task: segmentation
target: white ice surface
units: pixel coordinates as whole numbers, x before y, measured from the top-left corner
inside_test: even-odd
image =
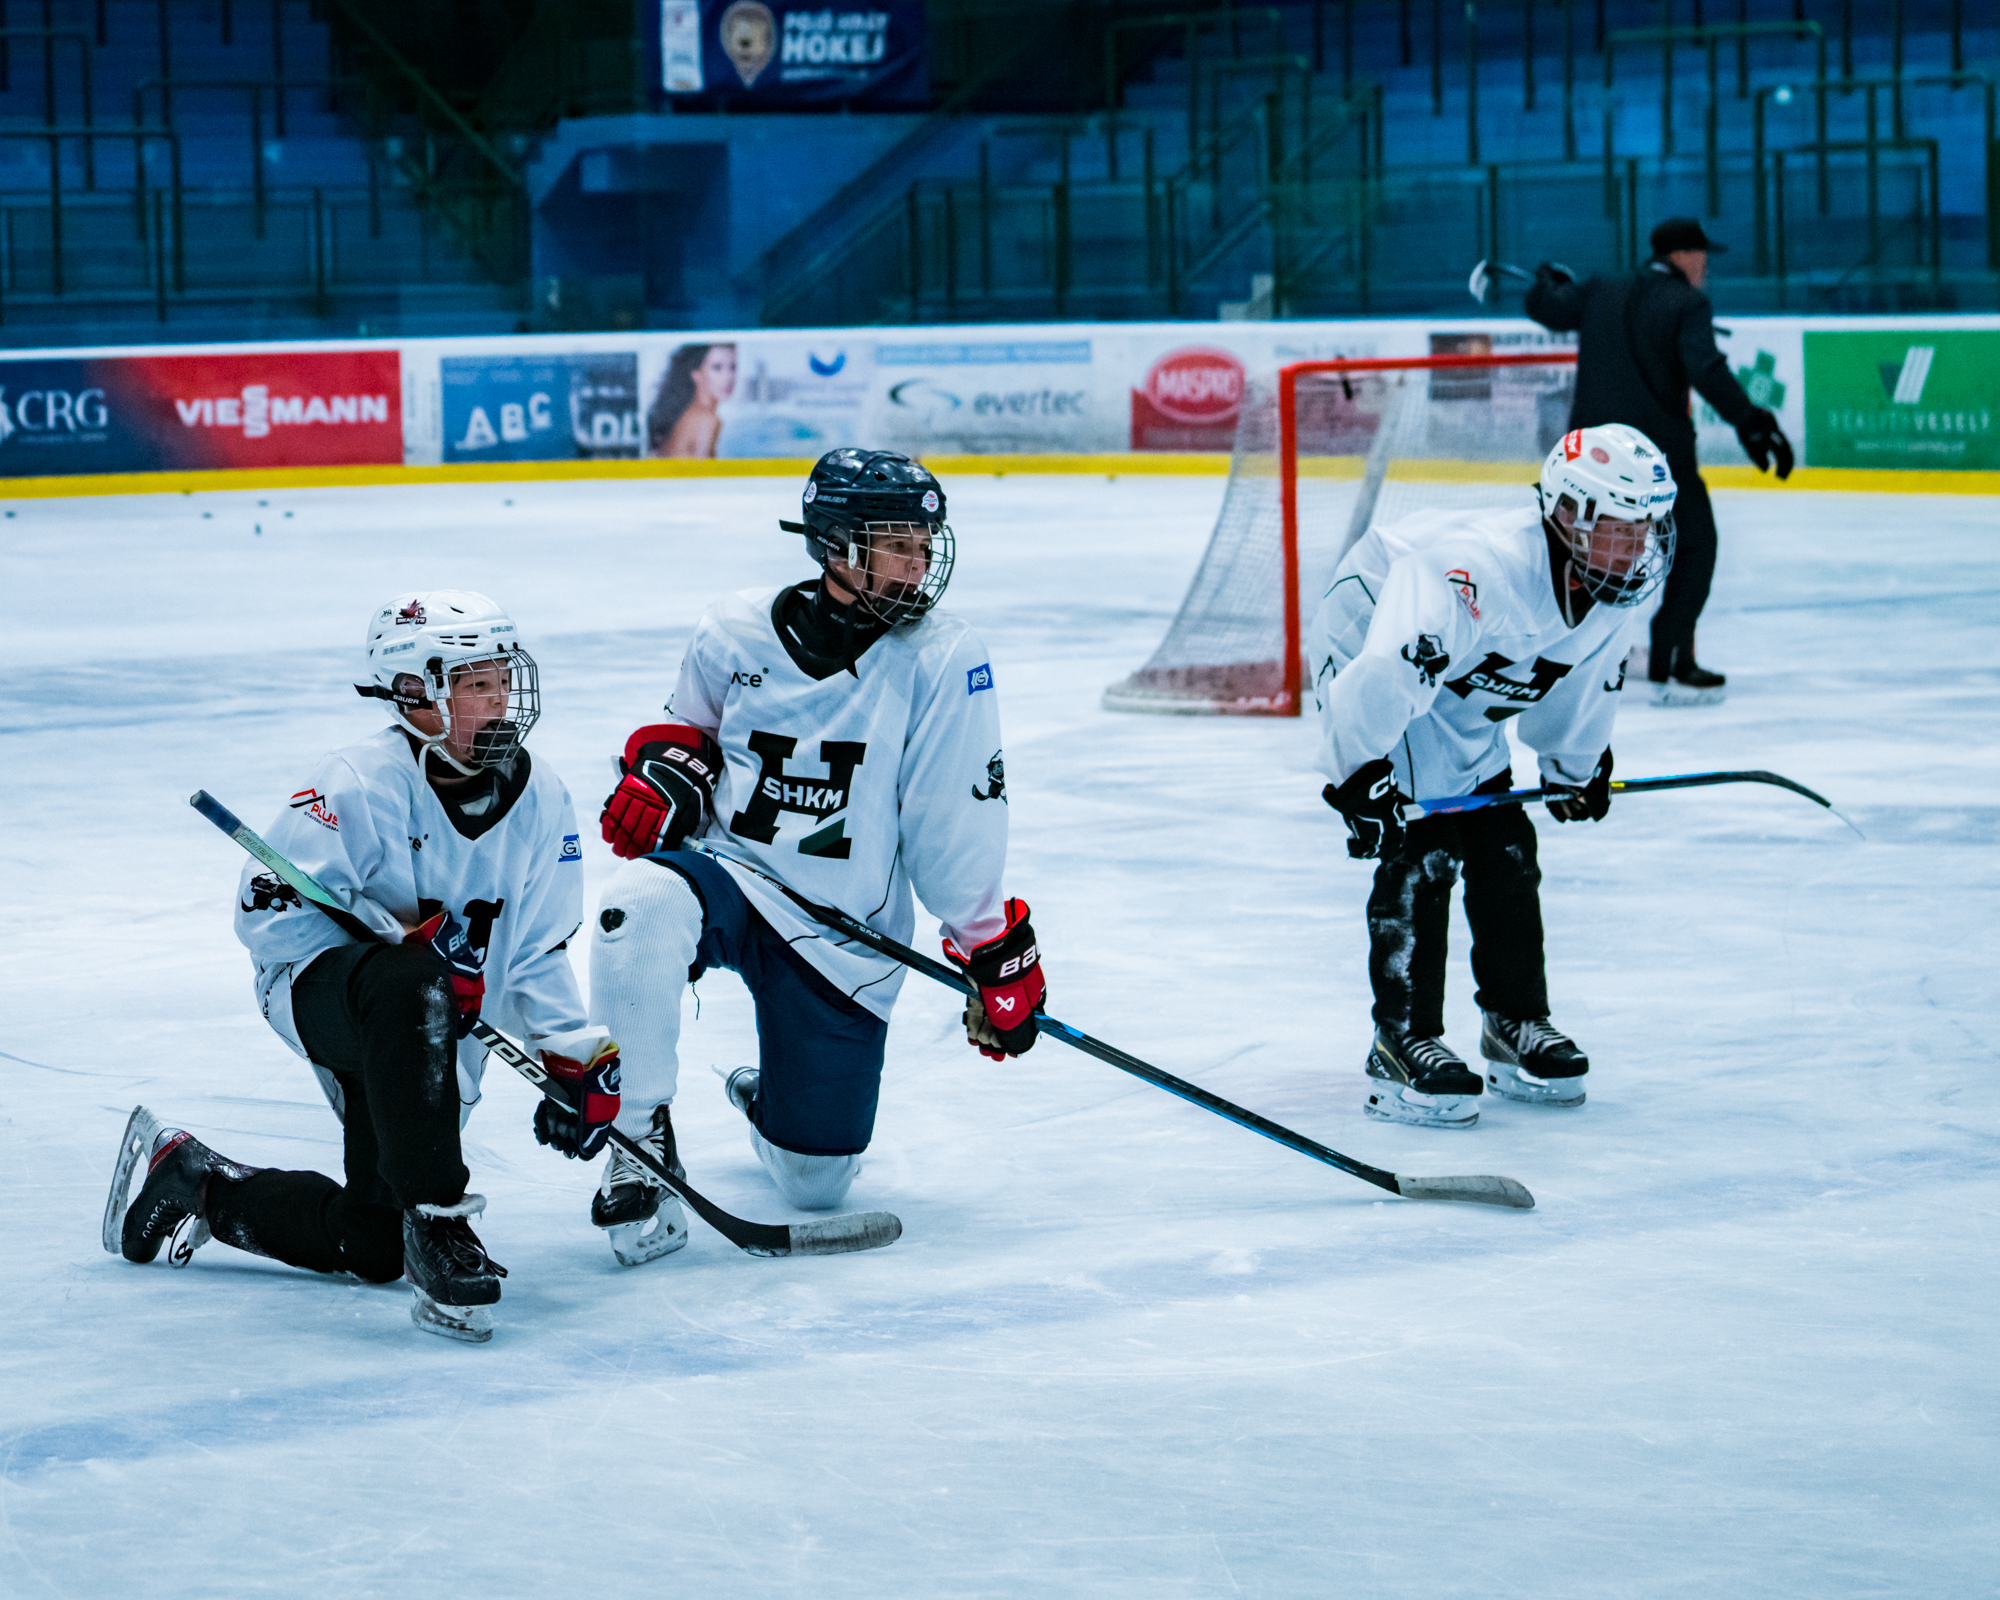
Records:
[[[880,1124],[850,1205],[900,1213],[903,1240],[869,1256],[772,1262],[743,1256],[698,1224],[684,1253],[622,1271],[586,1217],[595,1174],[534,1145],[528,1087],[496,1067],[466,1141],[488,1246],[511,1270],[490,1346],[461,1347],[412,1329],[405,1290],[334,1283],[211,1244],[184,1273],[106,1257],[95,1236],[116,1137],[137,1100],[245,1162],[339,1169],[336,1127],[309,1074],[258,1019],[228,914],[239,854],[184,803],[198,785],[262,824],[324,749],[367,733],[378,714],[346,687],[367,609],[409,586],[478,586],[511,605],[543,664],[546,713],[531,742],[592,815],[624,732],[658,709],[705,596],[803,573],[791,485],[768,481],[426,488],[21,502],[0,526],[0,1073],[0,1592],[11,1595],[197,1594],[999,1596],[1973,1596],[2000,1590],[1994,911],[2000,831],[2000,506],[1988,499],[1721,493],[1724,557],[1700,645],[1732,685],[1719,710],[1623,709],[1620,774],[1765,766],[1834,796],[1869,838],[1789,794],[1749,787],[1625,799],[1599,827],[1541,827],[1554,1012],[1597,1063],[1578,1113],[1490,1104],[1472,1133],[1423,1133],[1363,1119],[1365,866],[1348,862],[1301,723],[1114,717],[1096,699],[1158,640],[1208,532],[1221,482],[1013,478],[951,484],[963,560],[949,598],[991,645],[1007,731],[1013,891],[1033,902],[1057,1015],[1357,1157],[1408,1173],[1506,1172],[1534,1189],[1533,1213],[1399,1202],[1051,1042],[1002,1067],[965,1048],[950,994],[913,978],[892,1026]],[[715,974],[687,1031],[678,1127],[693,1180],[741,1215],[785,1217],[709,1067],[751,1060],[748,1001],[731,975]],[[1448,1021],[1468,1054],[1477,1034],[1459,922]],[[594,887],[612,862],[590,827],[584,869]]]

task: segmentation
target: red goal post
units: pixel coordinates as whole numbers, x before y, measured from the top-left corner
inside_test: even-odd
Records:
[[[1144,667],[1104,692],[1108,709],[1186,714],[1296,716],[1303,705],[1302,635],[1305,582],[1327,579],[1347,547],[1371,525],[1429,506],[1493,507],[1517,496],[1566,425],[1576,356],[1574,348],[1550,347],[1531,351],[1301,361],[1246,387],[1228,488],[1207,550],[1167,636]]]

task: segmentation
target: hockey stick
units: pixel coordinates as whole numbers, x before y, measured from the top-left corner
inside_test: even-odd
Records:
[[[1497,288],[1493,280],[1496,275],[1527,283],[1535,282],[1537,274],[1512,263],[1488,259],[1483,259],[1475,264],[1468,281],[1468,290],[1474,300],[1482,305],[1488,303],[1490,290]],[[1551,263],[1566,280],[1575,281],[1575,273],[1561,263]]]
[[[1158,1068],[1043,1013],[1037,1013],[1038,1027],[1089,1055],[1283,1145],[1405,1198],[1459,1201],[1528,1209],[1536,1204],[1530,1192],[1516,1180],[1500,1176],[1407,1177],[1359,1162]],[[956,970],[883,935],[843,911],[814,902],[773,875],[700,841],[690,840],[683,846],[748,872],[773,885],[814,919],[962,994],[968,993],[968,980]]]
[[[1676,775],[1640,780],[1612,780],[1608,786],[1613,793],[1646,792],[1739,783],[1758,783],[1772,785],[1794,792],[1829,810],[1862,838],[1862,831],[1823,796],[1801,784],[1769,771],[1725,771]],[[1402,807],[1405,821],[1414,821],[1426,815],[1453,814],[1500,804],[1525,804],[1575,793],[1572,789],[1544,787],[1412,802]]]
[[[682,1198],[710,1226],[748,1253],[761,1256],[826,1255],[878,1248],[894,1242],[902,1234],[900,1219],[888,1212],[857,1213],[809,1223],[775,1225],[750,1222],[720,1209],[660,1163],[646,1150],[614,1127],[608,1140]],[[348,933],[368,943],[386,943],[386,938],[342,906],[328,890],[269,845],[203,789],[189,798],[192,806]],[[540,1065],[511,1039],[482,1020],[475,1020],[470,1031],[472,1036],[556,1103],[574,1110],[563,1090],[551,1081]]]

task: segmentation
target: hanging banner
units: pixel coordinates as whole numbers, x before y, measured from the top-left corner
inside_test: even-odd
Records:
[[[769,0],[661,0],[647,46],[655,98],[771,107],[862,102],[872,106],[921,105],[929,99],[923,0],[881,0],[877,4],[847,8]]]

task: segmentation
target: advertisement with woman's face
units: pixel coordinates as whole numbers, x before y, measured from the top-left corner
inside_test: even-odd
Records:
[[[672,353],[647,418],[647,453],[657,458],[714,459],[723,425],[719,407],[734,395],[737,376],[737,350],[734,343],[681,345]]]

